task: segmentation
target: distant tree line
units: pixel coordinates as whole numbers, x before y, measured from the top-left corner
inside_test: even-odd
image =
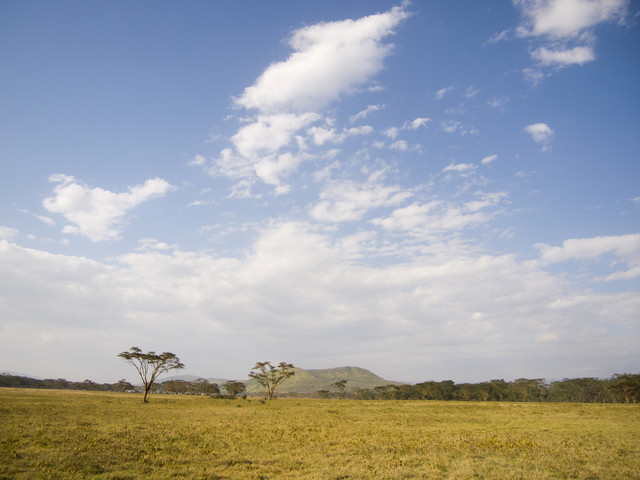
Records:
[[[494,380],[478,383],[465,383],[457,384],[450,380],[440,381],[430,381],[414,384],[393,385],[379,386],[372,389],[355,388],[350,391],[343,391],[340,385],[333,385],[339,389],[337,393],[322,390],[311,394],[287,394],[296,397],[349,398],[360,400],[439,400],[484,401],[545,402],[605,403],[640,403],[640,374],[615,374],[610,379],[587,378],[565,379],[548,383],[543,379],[519,379],[509,382],[502,380]],[[74,382],[63,379],[37,379],[0,373],[0,387],[51,389],[82,390],[122,392],[142,390],[123,379],[113,384],[105,383],[101,384],[88,380]],[[215,383],[210,383],[205,379],[198,379],[194,381],[170,380],[153,385],[152,391],[159,393],[205,395],[216,397],[234,397],[245,392],[245,383],[230,380],[221,387]]]
[[[143,392],[143,386],[135,386],[123,379],[116,383],[106,383],[100,384],[87,379],[81,382],[75,382],[62,379],[38,379],[22,376],[16,376],[5,373],[0,375],[0,387],[47,389],[78,390],[115,392]],[[168,380],[162,383],[154,384],[151,390],[156,393],[199,395],[206,395],[218,397],[235,397],[245,391],[245,386],[243,382],[228,381],[221,387],[215,383],[211,383],[203,377],[194,381],[176,380]]]
[[[350,396],[355,399],[378,400],[447,400],[472,401],[554,402],[597,403],[638,403],[640,399],[640,374],[615,374],[610,379],[587,378],[565,379],[548,383],[543,379],[528,379],[522,378],[509,382],[502,380],[493,380],[485,382],[456,384],[450,380],[437,382],[429,381],[416,384],[392,385],[381,386],[370,389],[354,388]]]
[[[22,376],[17,376],[4,373],[0,375],[0,387],[26,388],[47,389],[80,390],[103,391],[112,391],[117,392],[132,391],[136,388],[124,379],[116,383],[97,383],[87,379],[81,382],[75,382],[60,378],[56,379],[38,379]]]

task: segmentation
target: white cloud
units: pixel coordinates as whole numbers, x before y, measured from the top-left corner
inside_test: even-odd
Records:
[[[508,29],[497,33],[491,36],[485,43],[485,45],[490,44],[495,44],[505,40],[509,38],[511,34],[512,33],[510,29]]]
[[[447,93],[452,90],[453,90],[453,86],[448,86],[438,90],[435,94],[435,96],[437,100],[441,100],[444,96]]]
[[[57,184],[54,189],[54,196],[46,198],[43,202],[43,206],[50,212],[62,214],[71,224],[64,227],[63,232],[83,235],[95,242],[110,239],[119,239],[126,214],[137,205],[148,200],[164,196],[172,187],[169,183],[162,179],[156,178],[148,180],[143,184],[127,188],[129,192],[115,193],[99,188],[91,188],[84,184],[78,182],[74,177],[61,174],[51,175],[49,180]]]
[[[189,163],[189,166],[203,166],[207,163],[205,157],[199,154],[196,154]]]
[[[535,244],[541,254],[541,260],[547,264],[561,262],[573,259],[594,259],[599,257],[606,253],[612,253],[626,262],[631,263],[636,263],[640,262],[640,234],[628,234],[617,236],[600,236],[592,238],[573,239],[565,240],[561,247],[554,247],[544,244]]]
[[[574,65],[580,65],[595,60],[596,56],[592,47],[596,39],[593,29],[600,24],[623,19],[627,12],[628,0],[514,0],[514,4],[520,8],[524,21],[516,30],[517,35],[543,45],[532,50],[530,56],[542,67],[549,66],[558,68]],[[537,68],[528,68],[524,70],[525,76],[530,83],[537,84],[545,75]]]
[[[453,171],[458,173],[467,172],[471,170],[473,170],[477,167],[475,165],[471,163],[467,164],[463,163],[455,164],[452,163],[444,168],[442,171],[445,172],[449,172]]]
[[[170,245],[164,242],[161,242],[156,239],[152,238],[143,238],[138,241],[139,245],[137,249],[139,251],[158,250],[163,251],[174,250],[178,247]]]
[[[395,140],[399,135],[402,130],[416,130],[421,127],[426,127],[427,124],[432,121],[430,118],[424,117],[418,117],[411,121],[406,121],[402,127],[393,126],[382,131],[383,134],[392,140]],[[389,146],[390,149],[400,151],[406,151],[410,149],[407,142],[404,140],[397,140]],[[384,143],[376,140],[372,145],[376,148],[383,148]],[[416,145],[410,150],[421,150],[421,145]]]
[[[563,375],[579,377],[586,367],[590,375],[606,374],[616,361],[636,361],[639,336],[637,318],[640,300],[635,292],[593,294],[512,255],[449,254],[436,250],[403,263],[367,265],[360,261],[377,239],[367,231],[336,239],[307,223],[275,222],[257,232],[257,241],[238,258],[179,250],[158,240],[146,239],[141,244],[142,250],[119,257],[109,264],[25,248],[0,240],[0,305],[3,321],[0,348],[15,364],[49,377],[64,371],[66,377],[104,381],[133,377],[125,364],[95,362],[144,339],[149,348],[173,351],[186,361],[190,374],[241,377],[253,364],[227,361],[232,355],[242,358],[269,358],[277,351],[279,357],[304,367],[356,364],[392,378],[401,370],[409,381],[420,382],[432,377],[482,381],[487,374],[516,379],[523,368],[534,368],[541,376],[557,374],[557,363],[563,363]],[[413,205],[415,216],[405,209],[405,232],[419,227],[421,217],[447,212],[437,203]],[[55,366],[45,360],[55,354]],[[426,374],[423,365],[433,365]],[[540,357],[549,361],[542,367]]]
[[[442,122],[442,130],[447,133],[452,133],[456,132],[461,125],[461,123],[462,122],[450,120],[452,121],[446,121]]]
[[[363,119],[367,117],[372,113],[381,109],[384,108],[384,105],[368,105],[365,110],[361,111],[356,114],[349,117],[349,120],[352,124],[359,120]]]
[[[529,133],[534,141],[543,145],[543,150],[546,151],[547,150],[552,139],[554,134],[554,132],[547,124],[543,123],[537,123],[526,126],[524,129],[525,132]]]
[[[303,114],[283,114],[259,116],[256,121],[240,129],[231,139],[238,153],[243,157],[250,159],[254,159],[260,154],[267,154],[274,153],[289,144],[295,132],[320,119],[320,115],[308,112]]]
[[[399,133],[399,128],[397,127],[391,127],[383,131],[383,134],[393,140],[393,139],[397,138],[397,137]]]
[[[473,86],[469,86],[465,91],[464,96],[466,98],[472,98],[476,96],[478,94],[479,90],[479,89]]]
[[[426,126],[430,121],[431,123],[431,119],[426,117],[421,117],[415,119],[405,127],[410,129],[415,130],[422,126]]]
[[[606,282],[630,280],[635,279],[640,277],[640,265],[633,267],[628,270],[624,271],[619,271],[606,276],[602,280]]]
[[[333,223],[337,222],[358,221],[370,210],[382,207],[395,206],[402,203],[414,194],[409,191],[404,191],[399,185],[385,186],[377,181],[381,172],[374,172],[367,182],[361,184],[351,181],[334,182],[327,185],[320,195],[320,201],[311,207],[310,212],[311,217],[320,221]]]
[[[539,48],[531,54],[532,58],[540,62],[540,64],[545,66],[552,65],[558,65],[565,66],[575,64],[581,65],[588,62],[595,60],[595,55],[592,48],[588,46],[577,46],[573,48],[562,50],[550,50],[544,47]]]
[[[401,7],[395,7],[386,12],[357,19],[315,24],[295,31],[288,42],[294,52],[286,61],[275,63],[268,67],[253,85],[246,88],[241,96],[235,100],[237,104],[248,109],[257,109],[263,113],[308,112],[323,107],[343,94],[364,83],[381,70],[383,60],[391,51],[390,45],[381,43],[383,39],[393,33],[398,24],[410,15]]]
[[[286,193],[291,188],[282,183],[282,177],[293,174],[300,163],[301,153],[309,150],[311,141],[316,146],[341,143],[351,136],[369,134],[374,130],[369,126],[339,130],[334,127],[332,119],[325,119],[325,125],[310,126],[324,117],[319,112],[330,103],[340,99],[341,95],[354,92],[382,69],[384,58],[391,53],[392,45],[383,42],[409,14],[402,5],[386,12],[358,19],[315,24],[294,31],[289,40],[293,52],[287,60],[271,64],[254,83],[235,99],[235,105],[250,110],[257,110],[258,114],[231,136],[232,147],[223,149],[208,168],[202,157],[197,156],[190,163],[203,166],[211,176],[220,175],[241,180],[232,188],[231,197],[251,197],[251,186],[259,180],[275,187],[277,194]],[[366,109],[349,118],[352,123],[380,109],[383,105],[369,105]],[[298,133],[305,128],[307,136]]]
[[[578,37],[586,30],[602,23],[621,19],[625,14],[629,0],[514,0],[515,5],[519,7],[527,22],[518,29],[519,34],[523,36],[548,36],[562,39]]]
[[[466,125],[459,121],[451,120],[441,122],[441,126],[442,130],[446,133],[458,133],[464,136],[469,134],[472,135],[476,135],[480,132],[474,127],[469,125]]]
[[[360,135],[368,135],[372,133],[374,129],[370,126],[366,125],[347,129],[346,128],[339,132],[333,128],[324,126],[322,127],[311,127],[307,132],[311,137],[314,144],[320,146],[326,143],[331,143],[338,144],[344,142],[349,137]]]
[[[253,184],[254,186],[254,181],[246,179],[242,179],[230,188],[229,198],[250,198],[254,197],[258,198],[262,195],[253,195],[252,190]]]
[[[233,178],[253,177],[255,171],[254,167],[255,163],[255,159],[250,159],[239,155],[230,148],[222,150],[217,158],[212,158],[212,164],[206,169],[210,176],[223,176]]]
[[[404,140],[398,140],[389,145],[389,149],[400,151],[407,151],[409,147],[408,146],[407,142]]]
[[[492,213],[483,210],[496,205],[508,195],[504,192],[496,192],[494,193],[477,193],[479,198],[459,205],[439,200],[435,200],[425,203],[416,202],[411,205],[397,209],[388,217],[372,219],[371,223],[389,231],[404,232],[414,237],[421,238],[427,238],[459,231],[469,226],[485,223],[493,217]]]
[[[55,221],[49,217],[48,217],[33,213],[25,209],[19,209],[20,212],[23,213],[30,215],[44,223],[50,226],[51,226],[55,225]]]
[[[281,182],[287,177],[296,170],[302,161],[314,158],[304,154],[294,155],[288,152],[277,156],[264,158],[256,164],[256,175],[267,184],[277,186],[275,194],[281,194],[289,192],[289,187]]]
[[[493,98],[489,100],[488,99],[487,103],[491,108],[500,109],[501,109],[505,106],[509,99],[505,98],[499,98],[501,99],[495,98]]]
[[[20,231],[14,228],[4,226],[0,226],[0,239],[10,240],[18,236],[19,232]]]
[[[613,255],[618,261],[610,263],[610,268],[622,264],[626,266],[626,270],[621,270],[595,279],[606,282],[630,280],[640,277],[640,233],[615,236],[600,236],[592,238],[570,239],[564,241],[561,246],[551,246],[544,244],[536,244],[535,246],[540,252],[542,265],[553,264],[575,259],[584,261],[588,260],[595,261],[606,255]]]
[[[485,156],[487,157],[482,158],[481,163],[484,165],[491,163],[498,158],[498,155],[496,154],[492,154],[494,155]]]

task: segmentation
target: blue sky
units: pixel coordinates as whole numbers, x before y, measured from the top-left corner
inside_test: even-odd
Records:
[[[414,382],[428,380],[481,381],[493,378],[606,376],[638,370],[640,335],[640,91],[640,4],[621,0],[515,0],[511,2],[187,2],[3,2],[0,6],[0,186],[0,369],[41,376],[112,381],[135,376],[115,355],[131,346],[178,354],[190,374],[242,379],[257,360],[287,361],[304,368],[362,366],[390,379]]]

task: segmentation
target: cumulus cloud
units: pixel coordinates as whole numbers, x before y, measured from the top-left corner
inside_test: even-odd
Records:
[[[256,114],[231,137],[231,147],[225,148],[207,165],[199,155],[190,164],[201,165],[212,176],[220,175],[239,180],[232,189],[231,196],[251,196],[251,186],[258,181],[274,186],[279,194],[289,190],[280,175],[290,176],[297,168],[302,153],[312,146],[318,147],[330,143],[337,144],[352,136],[370,134],[373,129],[369,126],[346,129],[336,129],[328,118],[322,125],[311,125],[323,119],[322,110],[343,96],[354,92],[373,78],[383,67],[383,61],[392,52],[392,46],[384,40],[394,33],[397,26],[410,15],[402,4],[385,12],[361,18],[315,24],[294,31],[287,42],[293,51],[286,60],[274,63],[267,67],[255,82],[244,90],[235,100],[235,105]],[[381,109],[384,105],[371,105],[349,118],[352,124]]]
[[[573,260],[596,260],[606,255],[612,255],[617,259],[617,263],[623,264],[627,266],[626,270],[617,271],[600,278],[597,280],[610,281],[628,280],[640,277],[640,233],[615,236],[600,236],[592,238],[570,239],[564,241],[561,246],[551,246],[540,243],[534,246],[539,250],[542,263],[546,265]]]
[[[311,127],[307,132],[310,136],[314,144],[320,146],[329,143],[339,144],[345,141],[349,137],[360,135],[368,135],[372,133],[374,129],[370,126],[366,125],[364,126],[349,128],[350,129],[345,128],[341,131],[338,131],[334,128],[325,126]]]
[[[537,123],[526,126],[524,129],[524,131],[531,135],[532,139],[537,143],[542,144],[543,151],[547,150],[552,139],[554,134],[554,132],[547,124],[543,123]]]
[[[95,242],[111,239],[119,239],[126,214],[132,209],[143,202],[164,196],[172,187],[169,183],[162,179],[156,178],[148,180],[143,184],[129,187],[127,192],[115,193],[98,187],[92,188],[78,181],[74,177],[61,174],[54,174],[48,179],[55,184],[54,195],[43,200],[43,205],[49,212],[61,214],[70,224],[63,228],[63,233],[69,233],[83,235]]]
[[[272,185],[276,187],[275,194],[283,194],[288,192],[290,187],[282,182],[291,174],[296,170],[302,161],[313,158],[311,156],[303,154],[296,155],[287,152],[280,155],[262,158],[255,166],[256,175],[268,185]]]
[[[517,27],[516,32],[519,37],[528,38],[543,45],[532,50],[531,56],[540,67],[550,66],[561,67],[572,65],[581,65],[595,60],[596,56],[592,46],[596,38],[594,32],[595,27],[603,23],[622,20],[626,14],[629,0],[514,0],[514,4],[520,9],[524,21]],[[544,75],[539,70],[527,68],[524,72],[529,80],[536,84]]]
[[[196,154],[189,163],[190,166],[203,166],[207,163],[205,157],[199,154]]]
[[[368,181],[361,183],[350,181],[331,182],[327,185],[320,195],[320,201],[313,205],[310,210],[311,217],[319,221],[335,223],[360,220],[368,211],[378,208],[398,205],[412,196],[412,192],[405,191],[398,185],[387,186],[378,181],[380,172],[376,172],[369,177]]]
[[[539,61],[540,64],[545,66],[552,65],[567,65],[576,64],[580,65],[595,60],[595,55],[592,48],[588,46],[578,46],[570,49],[558,50],[552,50],[542,47],[532,52],[532,58]]]
[[[504,192],[496,192],[492,193],[477,193],[477,199],[460,204],[438,200],[434,200],[426,203],[415,202],[411,205],[394,210],[391,215],[374,219],[370,222],[388,231],[404,232],[418,238],[425,238],[444,233],[449,233],[459,231],[469,226],[485,223],[493,217],[492,213],[484,210],[496,205],[508,195]]]
[[[565,240],[562,245],[554,247],[544,244],[535,244],[541,254],[541,259],[546,263],[554,263],[566,261],[572,259],[594,259],[606,253],[613,253],[619,258],[631,263],[636,263],[640,262],[640,234],[628,234],[617,236],[600,236],[592,238],[572,239]]]
[[[397,137],[399,133],[399,128],[397,127],[391,127],[383,131],[383,134],[389,138],[393,139],[397,138]]]
[[[604,22],[619,20],[624,16],[628,5],[628,0],[515,0],[514,2],[521,10],[525,23],[518,28],[518,34],[522,36],[547,36],[562,39],[579,37],[584,31]]]
[[[400,151],[406,151],[410,148],[405,140],[398,140],[389,145],[389,149]]]
[[[321,118],[319,114],[307,112],[303,114],[292,114],[294,113],[260,116],[259,115],[256,121],[240,129],[231,139],[238,153],[243,157],[249,159],[255,159],[261,154],[268,154],[273,153],[288,145],[291,140],[294,133]]]
[[[110,381],[132,374],[123,366],[107,364],[102,371],[92,360],[97,355],[107,357],[144,337],[154,348],[189,353],[188,369],[197,375],[218,368],[213,374],[239,378],[252,364],[226,362],[230,355],[253,358],[269,358],[274,354],[305,367],[357,364],[382,374],[404,371],[411,381],[423,381],[435,375],[443,379],[464,370],[475,381],[486,380],[486,371],[505,378],[516,378],[533,357],[541,375],[557,375],[557,363],[562,362],[564,375],[577,376],[586,368],[604,375],[616,359],[637,360],[639,298],[633,293],[589,293],[529,262],[519,262],[516,255],[459,254],[433,253],[413,256],[411,262],[368,265],[358,259],[373,249],[376,237],[368,232],[338,238],[306,222],[273,222],[258,229],[256,241],[239,257],[180,250],[156,239],[143,239],[140,250],[104,263],[78,257],[52,254],[0,241],[0,303],[3,322],[0,350],[25,369],[38,364],[43,375],[55,375],[44,359],[58,351],[56,368],[73,377]],[[419,228],[425,217],[430,228],[438,227],[432,216],[451,229],[446,206],[436,202],[397,209],[399,233]],[[633,239],[618,239],[607,246],[585,247],[591,254],[618,247],[625,256],[635,249]],[[460,359],[482,363],[476,372],[461,368]],[[478,200],[493,201],[490,194],[478,194]],[[540,367],[539,357],[549,358],[549,366]],[[476,209],[461,207],[457,215]],[[58,352],[74,351],[68,359]],[[424,365],[435,365],[425,373]]]
[[[421,150],[422,146],[418,144],[410,147],[406,140],[395,140],[403,130],[416,130],[422,127],[426,127],[432,120],[427,117],[419,117],[409,121],[405,121],[401,127],[395,126],[382,130],[382,134],[394,141],[389,146],[390,150],[403,151],[410,151]],[[384,142],[378,141],[374,141],[372,145],[376,148],[380,148],[384,147]]]
[[[288,59],[269,66],[252,86],[246,88],[241,96],[235,100],[238,105],[248,109],[256,109],[264,113],[296,112],[300,113],[312,111],[321,108],[341,95],[364,83],[382,69],[384,59],[391,51],[391,46],[382,42],[410,14],[401,7],[395,7],[386,12],[357,19],[316,24],[295,31],[288,42],[294,52]]]
[[[4,226],[0,226],[0,239],[10,240],[18,236],[19,232],[20,231],[14,228]]]
[[[452,133],[456,132],[461,125],[461,122],[457,121],[449,120],[451,121],[446,121],[442,122],[442,130],[447,133]]]

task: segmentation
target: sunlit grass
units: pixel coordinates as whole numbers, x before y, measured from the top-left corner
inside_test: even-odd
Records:
[[[640,406],[615,404],[483,403],[462,402],[301,400],[216,400],[204,397],[154,395],[146,406],[136,394],[0,389],[0,478],[51,478],[154,479],[179,478],[226,479],[290,479],[531,478],[621,479],[640,478]]]

